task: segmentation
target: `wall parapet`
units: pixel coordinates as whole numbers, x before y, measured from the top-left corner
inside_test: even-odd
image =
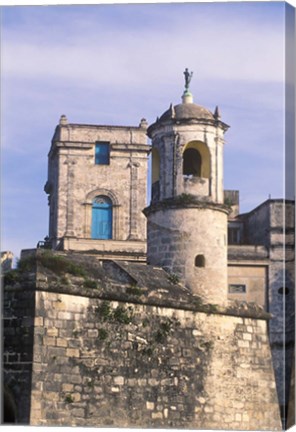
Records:
[[[269,253],[267,247],[266,247],[262,245],[228,245],[228,259],[231,260],[235,260],[248,259],[257,260],[268,259],[269,257]]]
[[[44,291],[95,298],[105,300],[124,302],[129,301],[135,304],[139,304],[213,314],[263,319],[268,321],[272,316],[263,310],[263,308],[253,303],[241,302],[237,301],[228,306],[222,306],[204,303],[200,297],[191,293],[191,291],[180,283],[176,275],[170,274],[158,267],[137,263],[118,261],[100,261],[96,257],[72,253],[44,251],[37,248],[34,254],[25,257],[23,266],[24,270],[13,271],[13,276],[7,274],[5,280],[5,291],[17,291],[25,289],[29,291]]]

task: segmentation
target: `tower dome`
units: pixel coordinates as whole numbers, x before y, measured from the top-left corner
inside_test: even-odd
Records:
[[[183,103],[173,106],[173,110],[169,109],[163,113],[161,117],[160,116],[160,121],[163,121],[172,119],[172,110],[174,113],[174,117],[175,121],[199,120],[214,120],[213,114],[207,109],[201,106],[194,103],[190,103],[186,102],[187,103]]]
[[[230,127],[221,121],[218,107],[213,113],[208,109],[194,103],[192,95],[189,90],[189,84],[192,76],[186,68],[185,73],[185,90],[182,97],[182,103],[170,107],[148,128],[147,132],[152,141],[152,196],[150,206],[144,211],[148,221],[148,260],[151,264],[160,265],[170,272],[176,274],[194,293],[199,295],[208,303],[225,304],[227,300],[227,220],[228,208],[224,205],[223,176],[223,158],[224,132]]]

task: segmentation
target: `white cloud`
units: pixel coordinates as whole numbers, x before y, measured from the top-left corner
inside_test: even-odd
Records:
[[[195,102],[212,109],[219,103],[222,113],[222,119],[232,127],[226,136],[225,158],[227,187],[240,189],[243,206],[255,206],[271,192],[273,196],[280,190],[281,176],[276,164],[282,157],[282,137],[284,41],[283,21],[280,15],[265,14],[270,10],[243,3],[234,8],[229,4],[222,5],[197,3],[192,5],[142,5],[101,8],[75,7],[27,8],[11,11],[10,19],[3,20],[1,65],[2,71],[2,143],[5,180],[11,189],[6,191],[4,204],[6,235],[5,248],[34,246],[37,241],[43,238],[47,230],[47,204],[43,189],[46,178],[46,159],[54,129],[61,114],[66,114],[70,122],[106,124],[137,124],[142,116],[151,122],[173,103],[179,103],[184,83],[182,72],[186,66],[195,72],[192,86]],[[261,175],[266,180],[257,185]]]
[[[54,35],[50,26],[43,27],[39,24],[32,30],[26,26],[15,32],[8,30],[3,34],[3,75],[28,77],[34,79],[66,80],[72,83],[77,82],[83,87],[97,85],[101,88],[107,86],[117,89],[124,85],[134,89],[143,86],[151,87],[152,83],[158,90],[169,80],[177,80],[184,63],[196,71],[199,80],[210,79],[272,81],[283,81],[283,61],[284,57],[283,42],[284,32],[275,25],[255,21],[240,13],[234,14],[227,19],[219,14],[207,14],[201,9],[192,7],[190,16],[185,7],[184,13],[176,14],[175,4],[166,6],[163,26],[157,26],[158,21],[149,15],[149,7],[156,8],[152,5],[141,5],[148,13],[152,25],[133,28],[133,17],[130,26],[121,25],[114,27],[108,22],[103,23],[98,9],[94,17],[87,16],[74,19],[74,23],[67,21],[67,11],[64,20],[54,27]]]

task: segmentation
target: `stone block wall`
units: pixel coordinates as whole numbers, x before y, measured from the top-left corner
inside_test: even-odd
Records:
[[[30,423],[34,425],[63,426],[171,427],[184,428],[249,430],[253,429],[272,430],[281,428],[265,320],[261,319],[192,311],[137,303],[123,303],[75,294],[33,290],[21,293],[34,305],[35,310],[30,309],[29,329],[34,332],[34,342],[31,346],[32,362],[32,382],[30,406]],[[10,337],[13,327],[12,321],[6,326],[5,337],[14,342]],[[12,368],[16,368],[18,359],[11,359]],[[10,290],[7,297],[12,298],[16,295]],[[12,304],[11,317],[16,314]],[[5,374],[9,378],[10,365]],[[16,404],[19,396],[15,391]],[[20,341],[15,339],[14,343],[18,345]]]
[[[5,409],[10,411],[10,419],[20,423],[28,423],[30,419],[31,388],[32,378],[33,345],[34,335],[35,292],[31,291],[27,291],[23,289],[8,289],[5,290],[3,300],[3,351],[3,387],[4,393],[10,397],[10,402]],[[4,420],[6,414],[4,412]]]
[[[267,201],[250,212],[247,216],[244,227],[245,231],[245,241],[247,244],[260,245],[264,245],[269,246],[269,238],[270,216],[270,207]]]
[[[267,308],[266,294],[267,282],[267,277],[268,265],[246,265],[242,262],[228,264],[228,300],[236,300],[248,302],[254,302],[263,307],[265,311]],[[230,290],[230,285],[245,285],[245,292],[234,292]]]
[[[183,283],[190,288],[192,292],[202,297],[205,301],[216,304],[227,304],[227,298],[227,256],[227,240],[226,236],[227,220],[227,210],[206,203],[192,204],[174,204],[173,199],[170,204],[165,202],[160,206],[151,207],[145,210],[148,219],[147,232],[147,258],[149,263],[160,266],[177,275]],[[203,265],[197,266],[196,259],[199,255],[205,260]],[[206,243],[203,238],[207,238]]]

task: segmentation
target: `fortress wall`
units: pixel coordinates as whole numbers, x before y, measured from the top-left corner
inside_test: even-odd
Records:
[[[243,430],[250,429],[272,430],[281,428],[265,320],[188,311],[138,304],[103,301],[99,299],[42,291],[35,291],[36,305],[34,323],[34,344],[30,424],[51,426],[58,425],[141,427],[160,427]]]
[[[30,410],[32,369],[34,328],[35,298],[35,293],[32,291],[5,289],[3,297],[3,319],[2,323],[3,327],[3,355],[2,359],[3,363],[3,384],[4,392],[8,394],[11,400],[10,409],[13,413],[18,423],[28,423],[30,418]]]

